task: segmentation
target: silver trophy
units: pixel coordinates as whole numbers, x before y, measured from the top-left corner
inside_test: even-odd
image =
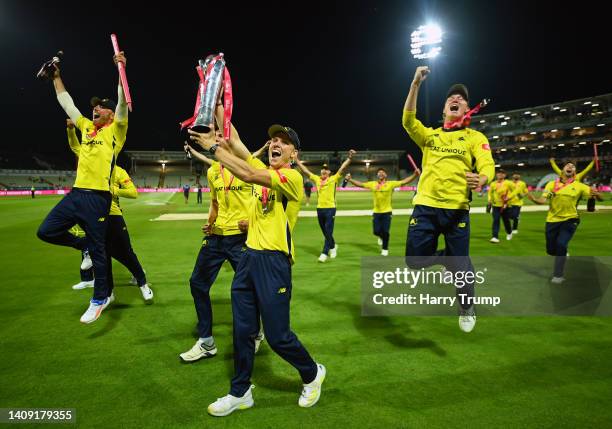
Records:
[[[200,105],[194,122],[191,128],[195,131],[201,133],[206,133],[214,129],[215,117],[215,111],[218,99],[223,83],[225,64],[223,53],[215,57],[211,56],[207,57],[205,61],[199,60],[199,64],[205,76],[204,85],[200,85],[199,91],[200,101]],[[207,70],[211,67],[210,71]]]

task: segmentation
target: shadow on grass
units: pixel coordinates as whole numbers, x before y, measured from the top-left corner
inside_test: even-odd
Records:
[[[102,329],[98,331],[91,334],[88,338],[93,339],[103,336],[113,330],[121,318],[124,310],[131,307],[131,305],[125,304],[111,304],[111,306],[103,311],[100,317],[97,321],[92,323],[100,323],[100,319],[104,318],[108,320],[107,321]]]

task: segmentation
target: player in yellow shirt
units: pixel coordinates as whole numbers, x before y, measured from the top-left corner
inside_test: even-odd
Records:
[[[235,272],[243,254],[247,237],[249,209],[252,202],[252,185],[241,180],[222,164],[199,153],[190,146],[186,145],[192,156],[206,163],[211,162],[207,174],[211,202],[207,224],[202,228],[205,235],[190,280],[190,286],[198,320],[197,326],[199,338],[191,349],[179,355],[183,362],[192,362],[217,355],[217,350],[212,331],[212,308],[210,296],[210,290],[224,262],[229,261]],[[258,344],[263,339],[260,334]]]
[[[325,239],[323,249],[318,260],[320,262],[326,262],[328,257],[334,259],[337,255],[337,247],[333,235],[336,210],[336,188],[342,179],[345,170],[349,166],[356,151],[349,149],[348,157],[342,164],[337,172],[333,176],[326,163],[323,165],[320,176],[313,174],[297,157],[296,160],[297,165],[302,171],[316,186],[318,195],[317,208],[317,215],[320,227]]]
[[[518,229],[520,213],[521,209],[523,205],[523,200],[529,192],[527,184],[521,180],[521,175],[517,172],[512,173],[512,182],[514,185],[515,192],[513,197],[508,203],[509,208],[510,212],[510,217],[512,221],[512,234],[518,234]]]
[[[546,184],[544,191],[540,197],[535,197],[529,193],[528,198],[537,204],[549,204],[549,209],[546,220],[546,250],[549,255],[555,256],[554,270],[551,282],[559,284],[564,281],[564,269],[569,243],[575,233],[580,221],[576,206],[581,198],[588,198],[596,193],[587,186],[576,180],[576,166],[572,163],[566,163],[559,178]]]
[[[111,208],[109,212],[106,242],[107,257],[108,265],[107,278],[110,302],[114,301],[114,285],[112,273],[112,258],[124,265],[131,273],[146,303],[150,305],[153,301],[153,292],[147,282],[145,273],[132,247],[129,234],[119,202],[119,197],[134,199],[138,197],[138,192],[126,170],[116,165],[113,179]],[[92,261],[87,252],[84,253],[81,265],[81,282],[72,287],[76,290],[94,286],[94,274],[92,268]],[[76,157],[80,160],[81,144],[77,137],[74,123],[68,118],[67,123],[67,133],[69,145]]]
[[[58,101],[68,116],[82,133],[81,149],[76,178],[72,191],[67,195],[52,209],[38,229],[37,235],[41,240],[54,244],[73,247],[84,251],[83,241],[69,233],[69,229],[77,224],[86,232],[88,250],[93,261],[95,279],[93,297],[88,308],[79,321],[83,323],[91,323],[98,319],[102,312],[110,302],[110,294],[107,276],[107,259],[105,243],[109,212],[112,198],[111,194],[116,158],[125,143],[128,121],[128,108],[120,81],[118,88],[118,104],[109,99],[92,98],[93,120],[85,118],[77,108],[65,88],[56,64],[53,81]],[[125,65],[126,59],[122,51],[113,57],[115,64],[121,62]]]
[[[593,167],[595,163],[595,160],[593,160],[580,172],[575,174],[575,181],[582,182],[584,178],[590,171]],[[554,157],[550,157],[549,161],[553,170],[557,175],[562,176],[563,172],[561,168],[557,165]]]
[[[494,179],[494,164],[487,138],[481,133],[467,127],[469,123],[468,90],[464,85],[456,84],[449,88],[443,110],[444,126],[435,129],[424,126],[416,117],[417,100],[419,88],[429,72],[429,67],[417,67],[403,111],[402,123],[410,137],[423,153],[422,172],[414,202],[415,206],[409,223],[406,256],[406,262],[412,268],[421,268],[439,263],[439,256],[461,256],[465,258],[453,258],[453,267],[445,266],[450,271],[472,272],[473,268],[469,256],[470,221],[469,212],[472,191],[480,189]],[[474,307],[464,300],[464,296],[473,297],[474,287],[472,282],[457,290],[457,297],[460,307],[459,327],[465,332],[471,332],[476,322]],[[444,250],[437,251],[438,237],[444,235],[446,246]]]
[[[300,145],[298,134],[289,127],[274,125],[267,130],[270,140],[268,152],[270,167],[250,155],[246,149],[234,147],[234,141],[227,142],[221,138],[216,139],[213,133],[203,134],[189,130],[192,139],[214,155],[240,179],[253,185],[246,249],[236,271],[232,285],[232,306],[233,314],[235,375],[232,380],[229,394],[209,405],[208,412],[216,416],[225,416],[238,409],[245,409],[254,405],[250,382],[254,361],[254,339],[259,330],[259,310],[267,342],[273,350],[298,370],[304,384],[298,403],[301,407],[311,407],[319,400],[326,367],[315,362],[290,328],[290,301],[292,292],[291,266],[295,261],[294,230],[303,194],[303,181],[299,172],[290,168],[290,163],[296,158]]]
[[[507,235],[506,240],[512,240],[512,224],[511,226],[512,211],[509,206],[511,201],[516,197],[517,193],[514,183],[506,179],[506,173],[503,169],[499,169],[496,174],[496,180],[490,184],[488,195],[488,201],[492,208],[492,214],[493,218],[491,243],[499,243],[500,217],[503,221],[504,227]]]
[[[373,181],[363,182],[353,179],[350,174],[346,174],[346,179],[351,183],[356,186],[372,190],[374,207],[373,210],[373,234],[379,238],[379,242],[382,247],[381,256],[388,256],[388,249],[392,216],[392,196],[395,188],[405,185],[413,181],[421,173],[418,170],[412,175],[401,180],[393,181],[387,181],[387,171],[383,168],[379,168],[377,172],[377,181]]]

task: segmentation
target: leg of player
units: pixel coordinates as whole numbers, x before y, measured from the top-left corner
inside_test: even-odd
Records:
[[[424,206],[420,205],[416,205],[411,216],[407,233],[406,248],[406,263],[412,269],[418,269],[435,265],[439,260],[440,253],[437,250],[438,238],[440,234],[437,222],[437,217],[434,208]]]
[[[327,213],[326,209],[317,208],[317,214],[319,225],[324,237],[324,245],[321,254],[318,259],[319,262],[326,262],[328,258],[329,248],[329,244],[327,238],[326,229]]]
[[[447,259],[446,269],[451,272],[474,273],[474,269],[469,254],[470,220],[468,210],[448,209],[436,209],[439,213],[438,221],[444,231],[445,245],[445,250],[444,255],[448,257]],[[474,275],[466,277],[472,279],[455,285],[455,289],[457,300],[459,304],[459,326],[461,330],[468,333],[474,329],[476,322],[475,306],[471,302],[475,295],[474,280]],[[466,278],[465,273],[462,278]]]
[[[337,257],[337,246],[334,239],[333,235],[334,227],[335,220],[336,208],[329,208],[328,210],[329,212],[327,216],[325,227],[326,229],[326,241],[329,248],[329,256],[333,259]]]
[[[216,356],[217,350],[212,333],[212,325],[213,321],[212,308],[210,297],[210,290],[226,257],[225,253],[222,248],[221,237],[213,235],[204,237],[190,280],[190,284],[191,292],[194,302],[198,319],[197,327],[199,338],[191,349],[185,352],[180,354],[180,359],[184,362],[194,362],[204,358]]]
[[[379,219],[379,226],[380,236],[382,240],[382,245],[381,256],[388,256],[388,252],[390,235],[390,229],[391,225],[392,213],[390,212],[388,213],[381,213]]]
[[[152,289],[148,285],[144,271],[132,247],[128,230],[123,216],[115,215],[109,215],[110,245],[110,255],[126,267],[135,279],[146,304],[152,304],[154,296]]]
[[[492,228],[492,237],[490,240],[491,243],[499,243],[499,238],[498,238],[500,226],[500,219],[501,215],[500,211],[500,207],[497,207],[493,206],[492,209],[492,215],[493,219]]]
[[[551,255],[555,256],[554,270],[551,282],[558,284],[564,282],[564,270],[567,257],[569,242],[575,233],[579,223],[579,219],[571,219],[563,222],[548,222],[546,230],[547,244],[547,252]]]
[[[521,206],[512,206],[513,210],[513,220],[512,233],[514,234],[518,234],[519,218],[520,216]]]
[[[81,265],[80,270],[80,282],[72,286],[72,290],[79,290],[89,288],[93,288],[94,284],[93,268],[83,269]],[[81,263],[82,265],[84,256],[82,252],[82,261]]]
[[[502,210],[500,214],[502,219],[507,236],[506,237],[507,241],[512,239],[512,229],[511,225],[512,209],[508,207]]]

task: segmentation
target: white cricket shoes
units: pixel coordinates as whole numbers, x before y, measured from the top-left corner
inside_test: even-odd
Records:
[[[245,394],[241,397],[236,397],[229,394],[221,398],[219,398],[214,402],[209,405],[207,410],[210,415],[219,417],[226,416],[237,410],[242,410],[250,408],[255,404],[252,395],[253,384],[251,385]]]
[[[303,389],[298,401],[298,405],[305,408],[314,406],[318,401],[320,399],[322,383],[324,382],[326,375],[326,368],[321,364],[317,364],[317,374],[314,380],[310,383],[303,385]]]

